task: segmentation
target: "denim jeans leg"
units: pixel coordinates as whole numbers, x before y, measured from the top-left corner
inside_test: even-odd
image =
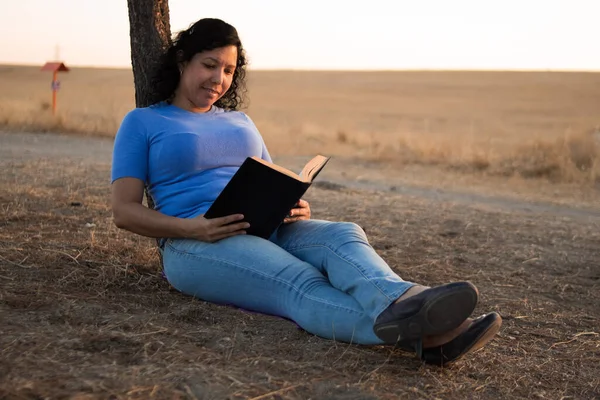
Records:
[[[346,222],[335,222],[315,220],[307,220],[280,226],[270,239],[291,254],[319,269],[329,280],[334,287],[356,299],[366,313],[370,315],[373,320],[394,301],[415,284],[401,279],[376,252],[369,243],[365,233],[357,224]]]
[[[306,331],[325,338],[360,344],[380,344],[381,340],[376,337],[373,331],[373,317],[364,311],[360,303],[352,296],[332,286],[328,278],[314,266],[299,259],[270,241],[249,235],[230,237],[212,244],[188,239],[171,239],[166,242],[163,251],[165,273],[170,283],[179,291],[213,303],[234,305],[245,309],[288,318],[294,321]]]

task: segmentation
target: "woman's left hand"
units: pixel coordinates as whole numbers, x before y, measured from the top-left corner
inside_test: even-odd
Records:
[[[309,220],[311,216],[310,204],[306,201],[301,199],[290,212],[288,216],[284,219],[283,223],[290,223],[295,222],[301,220]]]

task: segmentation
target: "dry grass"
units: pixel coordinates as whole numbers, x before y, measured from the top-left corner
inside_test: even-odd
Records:
[[[600,176],[600,73],[488,72],[279,72],[251,71],[250,78],[251,103],[248,111],[261,131],[272,153],[279,155],[302,155],[320,152],[402,164],[428,164],[456,170],[506,176],[536,177],[565,182],[597,183]],[[31,67],[0,66],[0,128],[15,130],[75,132],[85,134],[114,135],[122,118],[134,105],[131,70],[76,69],[61,76],[62,88],[59,94],[59,113],[55,119],[50,114],[49,75]]]
[[[552,213],[500,212],[489,206],[480,207],[392,193],[356,191],[323,182],[310,190],[308,197],[316,218],[355,221],[365,228],[375,248],[403,278],[432,285],[469,278],[481,289],[482,301],[476,313],[497,310],[505,320],[501,333],[490,345],[446,370],[423,366],[409,354],[383,347],[354,346],[319,339],[304,332],[288,321],[197,301],[173,291],[159,276],[154,242],[115,229],[109,216],[108,166],[93,145],[74,147],[77,160],[48,148],[38,156],[34,140],[0,157],[0,352],[0,399],[305,399],[490,398],[589,399],[600,397],[600,301],[598,260],[600,223],[596,214],[564,216]],[[591,133],[599,124],[600,76],[595,74],[415,72],[385,73],[252,72],[250,112],[274,154],[281,156],[319,152],[356,158],[355,167],[367,171],[372,159],[388,163],[432,165],[455,176],[463,171],[503,176],[516,175],[590,184],[598,180],[598,145]],[[133,102],[130,71],[77,69],[62,78],[58,119],[49,116],[49,76],[31,68],[1,67],[0,127],[13,130],[50,130],[112,136]]]
[[[424,367],[410,355],[384,347],[353,346],[319,339],[304,332],[288,321],[197,301],[172,291],[157,273],[158,264],[153,242],[118,230],[111,223],[107,185],[108,164],[77,162],[61,157],[26,161],[0,160],[0,314],[0,399],[310,399],[395,399],[400,398],[489,399],[493,398],[588,399],[600,397],[600,334],[598,247],[600,241],[598,219],[579,219],[497,212],[386,193],[353,191],[337,186],[310,189],[309,196],[316,218],[355,221],[364,227],[375,248],[405,279],[432,284],[468,278],[480,288],[483,298],[477,312],[497,310],[505,320],[501,334],[487,347],[448,369]]]

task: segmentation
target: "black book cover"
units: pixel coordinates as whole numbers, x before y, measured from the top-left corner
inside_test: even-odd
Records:
[[[264,162],[248,157],[243,163],[203,217],[210,219],[239,213],[244,215],[244,221],[248,222],[251,226],[245,231],[249,234],[268,239],[271,235],[282,222],[287,214],[301,198],[310,186],[313,180],[329,159],[318,155],[323,160],[312,159],[316,161],[322,161],[317,165],[313,163],[312,168],[307,174],[311,179],[291,176],[274,168],[289,172],[283,168],[276,166],[271,167]]]

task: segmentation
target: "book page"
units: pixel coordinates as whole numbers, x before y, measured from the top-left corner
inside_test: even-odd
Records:
[[[302,181],[302,178],[298,175],[291,171],[278,165],[274,164],[253,155],[252,159],[271,168],[280,172],[295,179]]]
[[[321,155],[317,155],[305,165],[299,176],[300,179],[305,182],[311,182],[314,178],[321,170],[325,165],[328,162],[329,158]]]

